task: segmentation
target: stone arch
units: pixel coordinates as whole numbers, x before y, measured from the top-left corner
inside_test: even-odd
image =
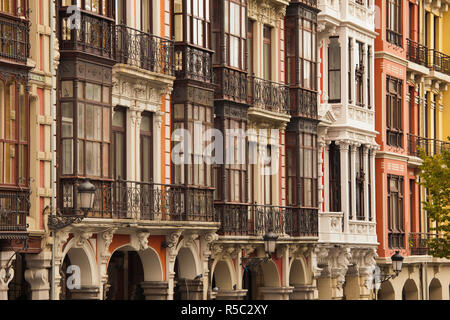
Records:
[[[434,279],[430,282],[429,289],[429,300],[442,300],[442,287],[441,282],[436,278],[432,278]]]
[[[418,300],[418,289],[416,284],[414,280],[410,279],[407,279],[403,287],[402,294],[402,299],[405,300]]]
[[[174,270],[174,272],[178,272],[178,277],[186,279],[194,279],[199,273],[198,266],[193,249],[189,247],[181,247],[178,252],[176,258],[178,265],[178,270]]]
[[[293,261],[292,262],[290,267],[289,276],[289,284],[292,285],[304,285],[308,283],[307,275],[305,265],[303,259],[298,258]]]
[[[377,296],[377,300],[395,300],[395,293],[394,288],[392,285],[391,281],[387,281],[383,283],[382,283],[378,292]]]
[[[233,270],[231,261],[227,260],[221,260],[214,264],[212,271],[212,279],[214,278],[215,282],[215,286],[217,286],[221,290],[232,290],[235,283],[232,270]]]
[[[95,254],[93,250],[88,241],[85,241],[82,246],[74,246],[75,239],[71,239],[65,248],[63,252],[61,261],[64,261],[65,256],[67,255],[72,265],[77,265],[80,269],[80,275],[81,287],[92,286],[99,285],[99,277]]]
[[[270,261],[272,260],[265,262],[261,265],[261,269],[263,274],[263,279],[264,277],[263,283],[264,287],[279,287],[281,286],[279,274],[276,264],[272,261]]]
[[[111,256],[118,251],[136,251],[138,254],[141,260],[142,265],[144,273],[144,281],[163,281],[163,269],[161,261],[159,256],[157,252],[154,248],[150,247],[145,250],[137,251],[133,247],[128,244],[126,244],[116,248],[111,254]]]

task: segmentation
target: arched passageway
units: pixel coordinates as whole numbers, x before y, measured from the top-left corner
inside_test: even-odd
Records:
[[[197,268],[195,258],[191,249],[189,248],[181,248],[177,255],[174,266],[174,291],[173,300],[201,300],[203,297],[203,289],[202,274],[197,274]]]
[[[403,287],[402,294],[402,300],[418,300],[418,291],[416,283],[412,279],[408,279],[405,283]]]
[[[394,289],[390,281],[385,281],[387,282],[382,283],[378,291],[377,298],[377,300],[395,300],[395,294]]]
[[[436,278],[435,278],[430,282],[429,289],[429,300],[442,300],[442,287],[440,281]]]

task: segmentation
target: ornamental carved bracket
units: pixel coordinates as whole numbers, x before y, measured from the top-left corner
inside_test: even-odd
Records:
[[[283,19],[286,14],[286,5],[281,3],[281,1],[267,0],[249,0],[248,5],[248,17],[256,20],[264,24],[268,24],[274,26],[276,26],[281,19]]]

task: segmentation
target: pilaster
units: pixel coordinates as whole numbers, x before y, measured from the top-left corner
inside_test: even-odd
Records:
[[[25,259],[26,259],[27,270],[25,272],[25,278],[27,282],[31,285],[32,296],[32,300],[49,300],[50,294],[49,271],[50,266],[51,268],[51,261],[52,255],[50,251],[44,251],[39,254],[27,254]]]

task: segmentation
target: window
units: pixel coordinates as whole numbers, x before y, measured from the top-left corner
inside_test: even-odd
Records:
[[[386,4],[387,8],[386,20],[387,41],[394,44],[398,46],[402,46],[402,37],[401,14],[401,0],[387,0]]]
[[[210,27],[210,19],[209,0],[185,0],[186,6],[185,10],[186,14],[186,34],[187,38],[186,41],[196,45],[208,48],[210,47],[209,41]]]
[[[141,181],[145,182],[149,182],[153,177],[153,160],[152,153],[153,155],[152,130],[152,114],[147,112],[143,112],[140,129],[140,141],[141,163]]]
[[[340,103],[341,99],[341,59],[339,39],[338,37],[330,37],[330,43],[328,49],[328,73],[329,103]]]
[[[110,174],[109,166],[110,142],[111,134],[110,130],[111,118],[110,96],[111,96],[110,87],[88,82],[77,82],[77,101],[74,103],[73,91],[73,81],[62,81],[61,86],[60,108],[61,120],[61,159],[62,166],[61,173],[64,175],[72,175],[76,174],[84,176],[89,176],[109,178]]]
[[[272,51],[271,42],[271,38],[272,28],[268,26],[264,26],[263,33],[264,40],[263,45],[263,76],[265,80],[270,80],[272,79],[271,60]]]
[[[348,100],[350,104],[353,102],[352,97],[352,91],[351,89],[353,85],[352,80],[352,45],[353,47],[352,40],[353,42],[352,38],[349,38],[348,47],[348,67],[349,65],[348,72]]]
[[[224,0],[224,12],[225,44],[227,53],[227,57],[226,61],[228,65],[244,70],[245,68],[245,42],[246,30],[245,30],[247,22],[246,13],[245,1],[235,0]],[[217,13],[223,14],[220,9]]]
[[[388,187],[388,200],[387,198],[388,206],[388,244],[389,248],[404,248],[404,236],[403,207],[403,188],[404,190],[403,181],[403,177],[399,176],[392,175],[388,175],[387,179]]]
[[[253,39],[253,27],[254,23],[253,20],[248,19],[247,36],[247,67],[248,73],[251,77],[253,74],[253,59],[254,54],[253,47],[254,42]]]
[[[364,161],[364,155],[363,157],[364,150],[364,146],[360,146],[356,155],[355,169],[356,171],[356,178],[355,182],[356,186],[356,214],[357,220],[365,220],[364,199],[364,186],[365,178],[364,165],[363,167]]]
[[[225,119],[225,127],[227,135],[225,145],[226,149],[225,153],[229,159],[234,161],[225,162],[227,196],[226,201],[236,202],[245,203],[246,181],[247,166],[245,162],[246,146],[246,137],[242,135],[246,132],[246,125],[245,120]]]
[[[368,183],[368,215],[369,221],[372,221],[372,182],[371,184],[372,179],[372,175],[373,173],[371,167],[371,151],[372,150],[368,149],[368,154],[367,161],[368,161],[367,165],[368,171],[367,175]]]
[[[312,20],[312,16],[310,12],[306,11],[307,12],[305,18],[301,20],[303,24],[300,28],[302,32],[299,34],[302,38],[298,40],[303,41],[301,46],[302,48],[302,65],[301,69],[303,70],[302,87],[306,89],[316,90],[316,63],[317,59],[316,54],[316,23]]]
[[[402,124],[402,80],[387,76],[386,86],[387,90],[386,97],[386,104],[387,112],[386,116],[387,122],[387,144],[393,146],[398,147],[402,147],[402,139],[403,135]]]
[[[112,151],[113,163],[112,161],[113,169],[113,178],[127,180],[126,171],[126,113],[125,109],[121,108],[116,108],[113,115],[112,124]]]
[[[263,183],[263,190],[262,194],[263,198],[263,203],[267,205],[273,204],[273,200],[272,193],[273,189],[272,182],[273,176],[272,174],[266,174],[261,176]],[[262,166],[266,173],[270,173],[271,171],[272,160],[273,158],[272,157],[274,153],[273,146],[268,144],[266,146],[262,146],[265,148],[265,153],[264,157],[266,160],[266,162],[262,164]]]
[[[330,198],[329,205],[329,210],[332,212],[341,212],[341,192],[340,169],[340,151],[338,146],[333,141],[329,147],[329,200]]]
[[[357,54],[355,63],[356,63],[355,67],[356,97],[356,105],[360,106],[364,106],[364,78],[363,80],[364,72],[364,44],[360,42],[356,41],[357,47]]]
[[[307,133],[300,133],[300,171],[299,175],[301,192],[300,190],[300,205],[303,207],[317,207],[317,144],[317,137],[315,134]]]
[[[28,6],[28,1],[26,0],[14,0],[16,1],[8,0],[0,0],[0,12],[3,12],[11,15],[22,16],[26,15],[27,10]]]
[[[297,199],[297,162],[298,157],[297,153],[298,153],[296,134],[293,132],[286,132],[286,160],[287,166],[286,164],[287,194],[287,205],[294,205],[298,204]]]
[[[347,173],[348,179],[348,190],[349,218],[350,220],[353,219],[353,213],[352,194],[352,169],[352,155],[351,157],[352,150],[352,146],[349,146],[348,153],[348,175]]]
[[[370,46],[368,46],[367,63],[367,101],[368,109],[371,109],[371,92],[372,88],[371,81],[371,63],[372,51],[372,47]]]
[[[6,81],[0,80],[0,184],[25,186],[28,181],[28,166],[29,116],[29,111],[27,107],[28,99],[24,83],[19,82],[13,79]]]
[[[153,20],[153,10],[152,5],[153,1],[151,0],[141,0],[141,31],[146,32],[152,34],[153,30],[152,22]]]
[[[214,120],[211,108],[205,106],[189,104],[173,104],[173,130],[180,129],[186,129],[189,133],[191,137],[180,137],[179,141],[187,139],[184,144],[178,146],[179,142],[175,142],[175,146],[181,149],[185,159],[189,158],[190,163],[180,164],[173,165],[172,181],[176,184],[184,184],[200,186],[211,186],[211,165],[207,164],[203,157],[205,148],[209,145],[212,138],[203,140],[202,135],[207,130],[211,128]],[[188,146],[189,150],[185,150],[184,146]]]

